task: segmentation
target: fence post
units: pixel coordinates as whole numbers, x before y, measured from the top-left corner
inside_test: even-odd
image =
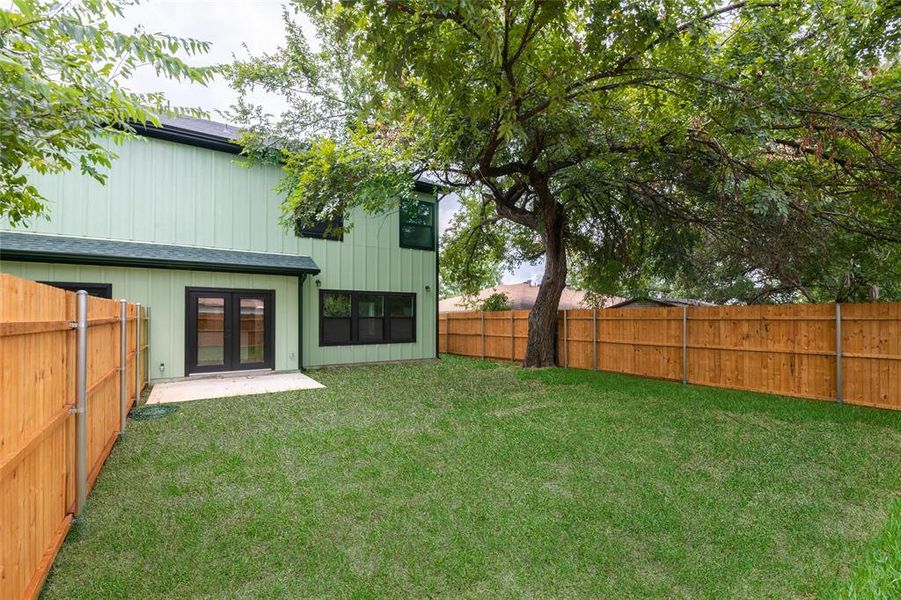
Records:
[[[135,341],[135,394],[136,394],[134,406],[137,407],[139,403],[142,386],[141,385],[141,368],[140,364],[141,356],[141,304],[136,302],[136,318]]]
[[[597,310],[595,307],[592,314],[592,360],[593,370],[598,371],[598,362],[597,339]]]
[[[516,362],[515,353],[515,313],[511,307],[510,316],[510,326],[511,348],[511,362]]]
[[[88,295],[86,291],[80,289],[77,293],[76,308],[76,405],[74,410],[76,417],[75,446],[75,481],[76,501],[75,514],[79,515],[85,503],[87,491],[87,329],[87,311]]]
[[[682,381],[683,385],[687,383],[687,307],[683,305],[682,310]]]
[[[836,341],[836,398],[838,403],[843,403],[842,361],[842,354],[841,303],[835,303],[835,319]]]
[[[127,303],[126,299],[120,299],[120,363],[119,372],[120,390],[119,394],[120,406],[120,422],[119,435],[123,435],[125,431],[127,415],[126,413],[127,407]]]
[[[564,356],[564,368],[568,367],[568,321],[567,319],[568,311],[564,309],[563,314],[563,334]]]
[[[484,311],[480,311],[481,321],[480,320],[481,349],[481,358],[484,359],[485,357],[485,315]]]
[[[146,338],[147,352],[146,356],[147,366],[147,374],[146,372],[148,383],[149,383],[150,374],[151,368],[150,358],[151,340],[151,306],[147,305],[145,309],[147,327]]]

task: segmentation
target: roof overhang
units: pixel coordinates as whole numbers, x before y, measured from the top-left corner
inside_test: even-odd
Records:
[[[0,233],[0,258],[7,260],[72,264],[171,269],[278,275],[318,274],[320,270],[313,260],[306,256],[220,249],[127,241],[108,240],[5,231]]]
[[[233,139],[228,137],[198,131],[169,124],[158,126],[148,123],[133,123],[129,125],[137,134],[147,137],[224,152],[237,155],[241,153],[243,147]]]

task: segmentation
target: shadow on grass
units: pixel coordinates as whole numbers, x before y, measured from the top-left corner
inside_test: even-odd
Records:
[[[555,367],[546,369],[522,370],[516,374],[520,379],[535,381],[551,386],[588,386],[598,390],[623,392],[637,398],[666,400],[673,407],[690,402],[693,409],[716,409],[737,414],[764,413],[771,417],[791,422],[808,421],[826,421],[838,423],[862,423],[870,425],[885,425],[901,431],[901,416],[898,412],[813,399],[796,398],[762,393],[694,385],[684,385],[679,382],[653,379],[621,374]]]

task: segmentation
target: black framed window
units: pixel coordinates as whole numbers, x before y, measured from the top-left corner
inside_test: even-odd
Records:
[[[348,293],[336,292],[322,292],[320,298],[320,339],[321,345],[336,345],[352,343],[352,295]]]
[[[389,327],[393,341],[415,341],[415,295],[393,295],[388,298]]]
[[[409,293],[327,290],[320,290],[320,346],[415,342],[415,318],[416,294]]]
[[[295,234],[299,237],[305,237],[336,241],[343,241],[343,233],[344,221],[343,214],[329,221],[315,220],[311,226],[303,227],[299,221],[295,221]]]
[[[435,203],[422,200],[411,200],[402,202],[399,211],[400,219],[400,247],[428,250],[435,250]]]
[[[80,290],[85,290],[89,295],[101,298],[112,299],[112,285],[105,283],[88,283],[68,282],[46,281],[40,281],[40,283],[56,287],[68,291],[76,292]]]

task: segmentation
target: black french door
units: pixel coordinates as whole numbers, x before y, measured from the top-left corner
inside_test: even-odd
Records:
[[[187,374],[274,368],[274,291],[217,289],[207,288],[186,288],[186,370]]]

